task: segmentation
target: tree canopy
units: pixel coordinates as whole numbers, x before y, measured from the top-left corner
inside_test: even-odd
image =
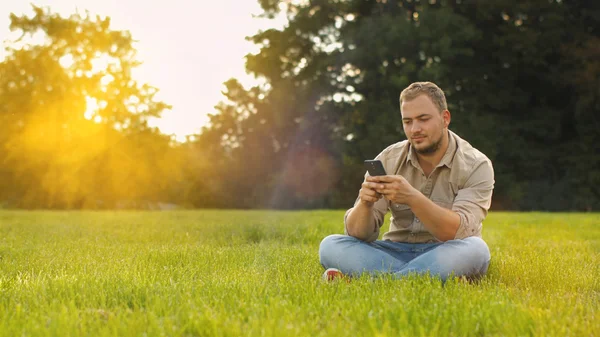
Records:
[[[114,207],[118,201],[125,202],[147,198],[151,199],[168,186],[161,184],[161,176],[172,170],[164,162],[164,150],[169,147],[170,139],[147,125],[148,117],[158,116],[170,106],[153,98],[158,90],[146,84],[139,84],[131,77],[131,71],[138,63],[129,32],[110,30],[110,18],[75,15],[65,18],[36,6],[32,17],[11,15],[10,29],[21,33],[21,37],[7,48],[8,56],[0,65],[0,155],[3,187],[0,191],[1,198],[10,205],[24,207],[74,208],[87,207]]]
[[[24,35],[9,45],[7,58],[0,64],[0,200],[13,207],[81,208],[146,207],[149,202],[166,202],[195,207],[262,208],[348,208],[354,203],[364,172],[362,160],[371,159],[387,146],[404,139],[398,100],[401,90],[414,81],[435,81],[445,92],[453,118],[450,128],[488,156],[494,164],[496,183],[492,207],[498,209],[533,210],[600,210],[600,3],[584,1],[538,0],[515,1],[363,0],[259,0],[264,17],[274,17],[283,10],[289,19],[284,28],[264,30],[248,37],[261,51],[246,56],[246,70],[261,80],[261,85],[246,88],[234,78],[225,82],[224,98],[200,134],[179,145],[147,123],[171,107],[155,98],[157,88],[135,81],[131,72],[138,64],[130,32],[110,29],[110,18],[74,15],[66,18],[35,6],[33,16],[11,15],[10,29]]]
[[[453,118],[451,128],[491,158],[496,172],[494,207],[516,209],[598,209],[600,196],[600,131],[600,102],[599,33],[600,5],[584,1],[493,1],[489,2],[388,0],[308,1],[260,0],[264,16],[273,17],[281,10],[286,11],[290,23],[283,28],[262,31],[248,39],[261,46],[260,53],[247,55],[247,70],[263,80],[266,84],[245,90],[236,80],[227,81],[227,102],[218,106],[219,113],[212,116],[212,126],[203,136],[221,140],[221,150],[228,155],[228,163],[222,168],[228,177],[227,185],[243,190],[240,200],[248,196],[256,207],[276,195],[276,204],[285,207],[348,207],[355,198],[363,175],[362,161],[373,157],[390,144],[404,139],[400,118],[398,98],[401,90],[414,81],[434,81],[445,91]]]

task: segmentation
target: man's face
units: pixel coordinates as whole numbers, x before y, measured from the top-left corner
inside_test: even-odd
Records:
[[[441,145],[444,133],[450,121],[450,113],[446,110],[440,113],[439,109],[431,100],[428,96],[422,94],[411,100],[402,102],[401,111],[404,131],[410,143],[418,153],[426,155],[435,153]]]

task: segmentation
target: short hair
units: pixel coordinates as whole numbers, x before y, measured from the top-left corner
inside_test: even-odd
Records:
[[[403,101],[410,101],[423,94],[429,97],[434,104],[440,109],[440,113],[445,110],[447,110],[447,104],[445,95],[443,91],[435,84],[431,82],[416,82],[411,84],[401,92],[399,100],[401,105]]]

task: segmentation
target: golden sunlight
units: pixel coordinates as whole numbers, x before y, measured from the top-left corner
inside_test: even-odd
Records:
[[[115,2],[88,0],[47,0],[36,2],[37,6],[47,6],[54,12],[66,16],[76,13],[85,16],[86,9],[92,15],[111,16],[111,30],[129,30],[136,42],[137,58],[143,64],[133,71],[133,78],[141,83],[145,83],[160,89],[155,98],[173,106],[172,110],[164,112],[162,118],[150,120],[150,125],[158,127],[163,132],[183,141],[187,135],[198,133],[208,121],[207,115],[214,112],[214,106],[224,98],[221,93],[223,83],[234,76],[247,87],[259,82],[245,72],[244,55],[256,51],[256,47],[244,39],[263,29],[282,26],[287,20],[282,16],[273,21],[253,18],[253,14],[261,13],[257,0],[225,0],[209,2],[191,2],[179,0],[145,3],[142,11],[138,1],[130,0]],[[33,14],[29,2],[11,1],[0,3],[1,13]],[[0,17],[0,41],[14,37],[8,30],[9,22],[8,15]],[[110,61],[103,55],[93,61],[93,72],[104,70]],[[87,100],[86,118],[93,119],[99,103]],[[72,59],[63,58],[60,65],[68,67]],[[109,76],[102,80],[105,85],[113,79]],[[0,49],[0,59],[6,55]]]

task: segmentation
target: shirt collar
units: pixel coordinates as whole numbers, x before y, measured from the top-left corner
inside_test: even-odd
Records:
[[[457,144],[456,140],[454,136],[454,133],[449,130],[448,131],[448,138],[449,142],[448,147],[438,166],[446,165],[449,168],[451,168],[455,153],[457,148]]]
[[[409,140],[408,145],[409,148],[407,158],[407,163],[411,163],[414,165],[412,166],[418,165],[418,159],[415,151],[412,145]]]

